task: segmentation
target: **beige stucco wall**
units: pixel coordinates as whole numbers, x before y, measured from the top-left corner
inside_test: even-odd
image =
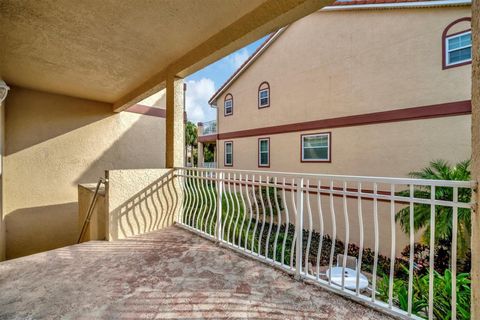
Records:
[[[434,159],[444,159],[453,163],[471,158],[471,150],[470,135],[471,115],[421,120],[321,130],[331,132],[332,146],[331,163],[300,163],[300,134],[318,132],[314,131],[270,135],[270,168],[258,168],[257,161],[258,137],[232,139],[234,146],[234,169],[240,169],[350,175],[405,177],[409,172],[421,169]],[[391,232],[390,227],[390,204],[379,203],[378,211],[379,225],[380,252],[385,255],[390,255]],[[373,201],[363,200],[365,245],[373,249],[374,237]],[[356,200],[348,199],[350,229],[350,241],[359,244],[359,230],[357,206]],[[337,226],[337,238],[344,241],[346,226],[343,216],[343,204],[340,198],[335,198],[335,207]],[[397,224],[396,233],[396,252],[398,256],[408,243],[408,239]],[[329,201],[328,197],[323,197],[326,230],[331,236],[331,226]],[[223,167],[224,159],[224,143],[219,141],[219,167]],[[319,231],[319,222],[314,212],[313,228]],[[311,202],[315,213],[319,211],[315,206],[317,199],[312,197]],[[389,191],[388,186],[379,186],[380,190]],[[371,190],[372,186],[363,185],[364,189]],[[317,184],[314,178],[310,183]],[[290,221],[294,221],[294,217],[290,216]],[[399,209],[397,204],[395,211]]]
[[[442,32],[450,23],[459,18],[472,16],[469,7],[452,8],[337,11],[314,13],[292,24],[233,84],[218,100],[220,133],[285,124],[396,109],[436,104],[470,99],[470,65],[442,70]],[[257,97],[258,87],[264,81],[270,82],[271,102],[269,108],[258,109]],[[234,101],[234,116],[223,117],[223,101],[226,93],[232,93]],[[462,22],[451,29],[450,33],[471,28],[468,22]]]
[[[407,176],[409,172],[420,169],[428,165],[430,161],[437,159],[444,159],[453,163],[471,158],[471,152],[470,133],[471,119],[470,115],[387,123],[381,124],[278,134],[270,136],[270,169],[261,168],[266,170],[331,174],[378,176],[403,177]],[[301,133],[331,132],[331,163],[301,163],[300,159]],[[232,139],[234,147],[234,169],[258,169],[258,137]],[[223,168],[224,160],[224,142],[220,141],[218,147],[219,166]]]
[[[169,169],[139,169],[135,170],[109,170],[106,174],[108,181],[106,190],[108,218],[108,240],[116,240],[157,230],[172,225],[176,220],[177,213],[181,206],[181,196],[176,180],[173,175],[173,170]]]
[[[4,168],[4,211],[7,234],[6,238],[7,244],[6,257],[12,258],[71,244],[75,241],[78,234],[78,225],[77,184],[94,182],[104,175],[104,170],[119,168],[163,168],[165,163],[165,119],[126,112],[112,113],[112,105],[103,103],[19,88],[13,88],[7,99],[6,108],[6,144]]]

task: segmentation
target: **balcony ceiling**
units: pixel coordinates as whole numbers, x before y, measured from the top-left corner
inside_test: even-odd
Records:
[[[0,5],[0,77],[10,84],[50,92],[112,103],[120,110],[161,88],[168,73],[183,77],[197,70],[247,44],[332,2],[328,0],[214,0],[162,1],[94,0],[72,1],[1,0]]]

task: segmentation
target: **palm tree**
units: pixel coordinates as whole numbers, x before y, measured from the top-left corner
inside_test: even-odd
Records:
[[[447,161],[441,160],[430,161],[430,166],[423,169],[417,172],[412,172],[408,175],[413,178],[441,180],[453,180],[466,181],[470,180],[470,172],[469,168],[470,160],[463,161],[458,163],[452,167]],[[452,224],[453,210],[451,207],[439,206],[437,204],[435,219],[435,239],[436,243],[443,242],[451,243],[452,235]],[[464,257],[467,253],[470,246],[471,218],[471,214],[470,209],[458,208],[458,255]],[[414,204],[414,231],[423,230],[422,241],[428,244],[430,237],[430,205],[426,204]],[[410,216],[409,207],[405,207],[396,213],[396,221],[400,223],[403,231],[408,234],[410,231]],[[453,188],[449,187],[435,187],[435,199],[440,200],[453,201]],[[415,186],[414,197],[429,199],[431,190],[429,186]],[[458,202],[470,203],[471,193],[471,189],[463,188],[459,188],[458,193]],[[409,190],[398,192],[400,196],[409,196]]]
[[[192,165],[194,165],[194,151],[193,153],[194,148],[197,144],[197,128],[195,124],[189,121],[188,121],[185,127],[185,144],[187,148],[190,147],[192,151]]]

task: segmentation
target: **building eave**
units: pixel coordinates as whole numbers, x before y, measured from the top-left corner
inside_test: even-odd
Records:
[[[247,70],[250,65],[263,54],[268,47],[284,32],[287,27],[283,27],[269,36],[256,50],[230,77],[214,94],[208,101],[209,105],[216,108],[216,101],[232,84],[245,70]]]

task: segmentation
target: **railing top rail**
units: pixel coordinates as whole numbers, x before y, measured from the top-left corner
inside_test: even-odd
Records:
[[[214,124],[216,124],[216,120],[212,120],[208,121],[202,122],[203,126]]]
[[[448,187],[471,188],[476,186],[476,181],[437,180],[429,179],[402,178],[373,176],[360,176],[336,175],[295,172],[281,172],[277,171],[255,170],[226,169],[206,168],[174,167],[175,170],[183,169],[185,170],[206,171],[231,173],[254,174],[263,175],[271,177],[279,176],[286,177],[296,177],[324,179],[338,181],[361,182],[365,182],[386,184],[407,185],[413,184],[414,185]]]

